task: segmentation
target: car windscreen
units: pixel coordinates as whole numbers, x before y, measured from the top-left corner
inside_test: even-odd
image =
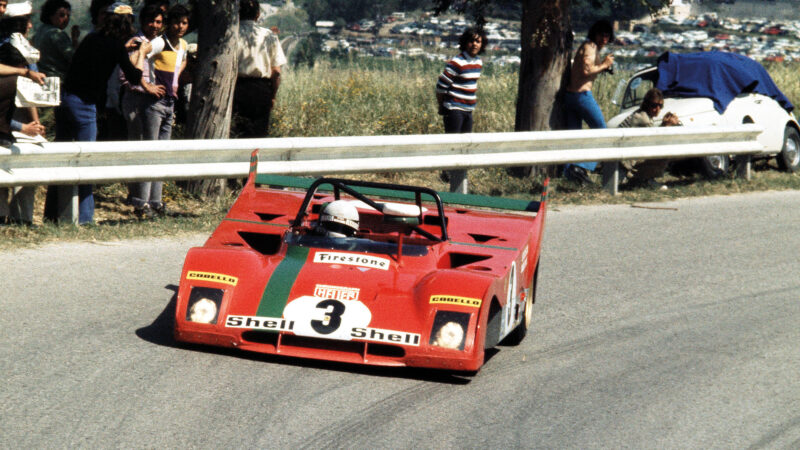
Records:
[[[631,79],[628,84],[621,105],[621,109],[623,110],[634,107],[639,107],[641,104],[647,91],[654,87],[658,73],[655,69],[641,74]]]
[[[286,243],[290,245],[313,248],[318,248],[379,254],[385,254],[390,255],[398,253],[398,247],[396,243],[377,241],[361,238],[338,238],[323,236],[287,234]],[[427,246],[403,243],[402,252],[403,256],[424,256],[428,254]]]

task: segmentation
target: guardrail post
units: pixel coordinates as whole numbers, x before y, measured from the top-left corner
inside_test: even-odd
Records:
[[[618,194],[619,178],[619,171],[620,161],[606,161],[602,163],[602,179],[603,189],[607,191],[610,195],[614,196]]]
[[[468,185],[467,170],[450,170],[448,172],[450,183],[450,192],[465,194],[468,194]]]
[[[752,165],[751,161],[752,159],[751,155],[739,155],[735,157],[736,167],[736,177],[749,181],[751,180],[751,167]]]
[[[78,185],[65,185],[63,186],[52,186],[51,188],[56,190],[57,208],[58,221],[61,223],[77,225],[79,220],[79,202]]]

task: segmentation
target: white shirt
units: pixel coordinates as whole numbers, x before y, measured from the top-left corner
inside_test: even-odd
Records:
[[[240,21],[239,30],[238,53],[238,77],[271,78],[273,67],[279,67],[287,63],[286,59],[277,36],[268,29],[258,26],[251,20]]]

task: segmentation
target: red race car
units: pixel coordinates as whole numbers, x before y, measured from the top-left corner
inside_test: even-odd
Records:
[[[411,366],[473,372],[483,365],[485,350],[502,342],[516,345],[523,339],[531,323],[546,205],[546,184],[540,202],[437,192],[428,188],[330,178],[310,179],[256,175],[255,154],[248,182],[233,207],[203,247],[192,248],[186,256],[177,297],[174,336],[179,341],[234,348],[271,354],[384,366]]]

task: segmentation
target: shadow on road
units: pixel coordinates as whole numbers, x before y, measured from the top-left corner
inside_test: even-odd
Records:
[[[173,347],[178,347],[177,343],[173,337],[173,325],[177,298],[178,286],[174,285],[167,285],[165,288],[172,291],[173,295],[165,308],[153,322],[148,326],[140,328],[136,331],[136,335],[143,340],[159,345]]]
[[[296,358],[288,356],[264,354],[244,351],[236,349],[181,343],[176,341],[173,336],[173,326],[176,306],[178,286],[168,285],[164,287],[174,293],[165,308],[151,324],[136,330],[136,335],[143,340],[157,345],[183,349],[187,350],[268,363],[359,374],[369,376],[403,378],[440,383],[462,385],[470,383],[472,379],[470,375],[437,370],[416,368],[371,366],[307,359]],[[487,362],[497,351],[493,349],[485,351]]]

